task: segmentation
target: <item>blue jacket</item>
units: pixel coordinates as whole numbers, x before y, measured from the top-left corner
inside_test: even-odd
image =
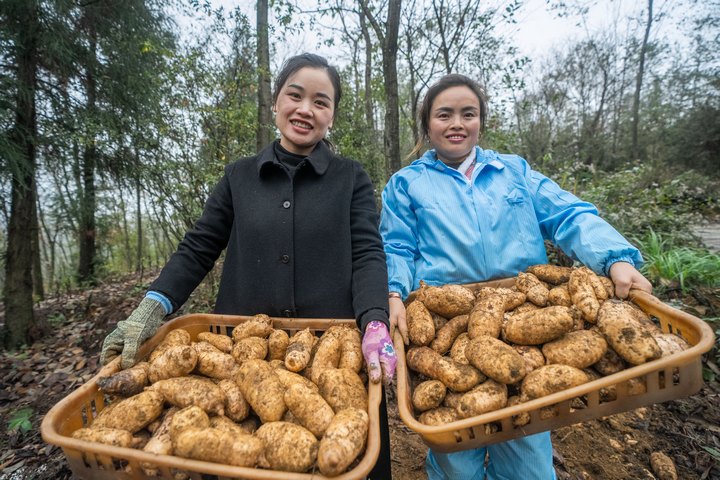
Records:
[[[520,156],[501,154],[476,147],[476,166],[469,180],[461,173],[438,160],[434,150],[429,151],[421,158],[394,174],[384,189],[380,231],[383,238],[389,273],[389,290],[400,292],[404,298],[423,280],[432,286],[450,283],[469,283],[513,276],[534,264],[548,263],[543,239],[550,240],[568,255],[601,274],[606,274],[613,263],[623,260],[638,267],[642,262],[640,252],[599,216],[595,207],[559,187],[556,183],[534,170]]]

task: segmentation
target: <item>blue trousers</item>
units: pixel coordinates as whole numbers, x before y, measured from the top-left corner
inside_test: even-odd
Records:
[[[481,448],[446,454],[429,450],[426,461],[426,471],[429,480],[485,480],[486,476],[488,480],[557,480],[553,464],[552,447],[550,431],[537,434]],[[485,466],[486,453],[489,459],[486,470]]]

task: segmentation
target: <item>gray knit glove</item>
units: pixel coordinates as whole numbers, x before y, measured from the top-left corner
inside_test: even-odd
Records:
[[[126,320],[118,322],[117,327],[104,339],[100,358],[101,364],[107,364],[117,356],[121,354],[121,363],[123,369],[131,367],[138,361],[137,352],[141,344],[156,332],[166,315],[164,307],[159,301],[146,297]]]

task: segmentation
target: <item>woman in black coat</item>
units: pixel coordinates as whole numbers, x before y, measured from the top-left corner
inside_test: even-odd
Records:
[[[394,373],[396,358],[390,334],[386,265],[371,181],[359,163],[336,155],[325,137],[333,123],[341,94],[340,78],[336,70],[322,57],[308,53],[289,58],[276,80],[273,98],[273,109],[280,138],[254,156],[241,159],[226,166],[225,173],[208,199],[201,217],[184,238],[135,311],[105,338],[101,355],[103,364],[120,354],[124,368],[135,364],[139,345],[152,336],[166,316],[179,308],[211,269],[223,250],[227,252],[214,313],[253,315],[261,312],[273,316],[305,318],[355,318],[363,334],[362,347],[371,381],[390,384]],[[384,421],[381,456],[371,478],[391,478],[386,412],[383,398],[380,414]]]

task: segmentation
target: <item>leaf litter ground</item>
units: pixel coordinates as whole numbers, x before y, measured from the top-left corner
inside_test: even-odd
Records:
[[[73,479],[61,448],[43,443],[39,430],[41,420],[51,407],[94,375],[99,369],[98,359],[103,337],[132,312],[139,299],[137,277],[125,277],[92,289],[52,297],[37,305],[36,316],[49,324],[50,332],[23,351],[11,354],[2,352],[0,360],[0,480],[21,479]],[[552,433],[556,472],[560,480],[591,479],[605,480],[654,479],[649,456],[656,451],[663,452],[674,461],[680,479],[720,479],[720,376],[720,372],[713,359],[707,357],[704,366],[716,374],[716,379],[707,382],[697,395],[562,428]],[[390,391],[388,399],[393,475],[394,480],[425,479],[424,460],[427,449],[419,436],[405,426],[399,418],[394,392]],[[679,299],[689,313],[718,317],[720,310],[720,291],[704,291]],[[28,419],[32,426],[27,432],[8,428],[9,422],[19,423],[18,414],[25,408],[33,409]],[[4,312],[0,311],[0,323],[4,322]]]

